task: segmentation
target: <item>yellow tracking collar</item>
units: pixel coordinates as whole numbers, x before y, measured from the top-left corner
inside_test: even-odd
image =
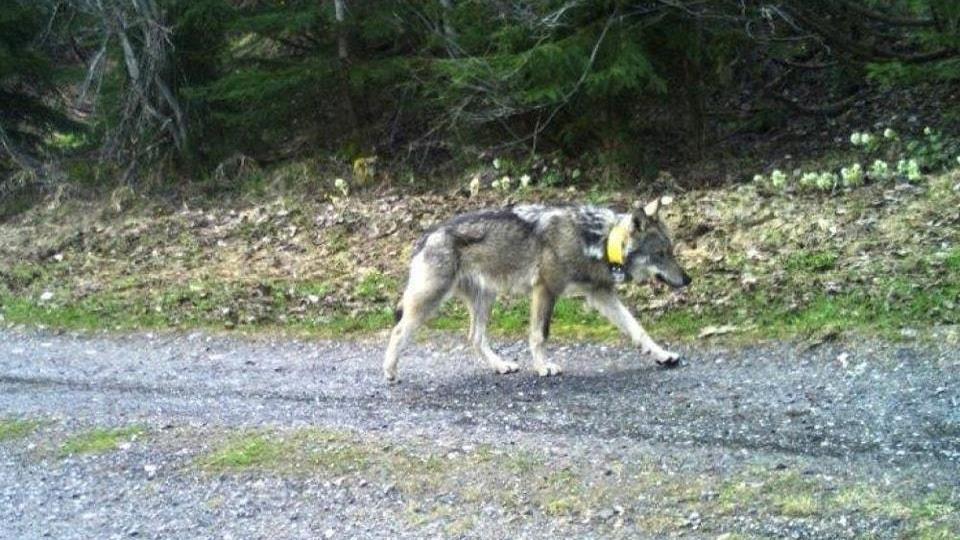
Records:
[[[611,230],[608,236],[606,246],[606,252],[608,261],[612,264],[623,265],[625,261],[626,253],[626,246],[629,235],[629,222],[630,216],[627,216],[615,225]]]

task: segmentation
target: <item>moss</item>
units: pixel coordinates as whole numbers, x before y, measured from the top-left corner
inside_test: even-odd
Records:
[[[41,422],[36,420],[9,418],[0,418],[0,442],[8,441],[27,437],[39,428]]]
[[[280,456],[283,449],[282,445],[262,435],[256,434],[237,437],[219,448],[210,455],[203,459],[203,465],[212,470],[240,470],[249,468],[270,466],[276,462]]]
[[[371,448],[347,435],[329,430],[307,429],[286,434],[272,433],[245,433],[229,439],[212,452],[198,459],[200,466],[206,470],[221,471],[267,470],[277,472],[303,474],[341,474],[366,468],[370,460]]]
[[[122,442],[129,441],[134,441],[146,435],[146,430],[138,426],[131,426],[122,428],[110,429],[94,429],[71,436],[61,446],[60,452],[61,456],[84,454],[96,454],[109,452],[117,449]]]

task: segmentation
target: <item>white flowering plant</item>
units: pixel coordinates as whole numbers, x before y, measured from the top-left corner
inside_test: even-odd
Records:
[[[839,183],[836,173],[824,171],[818,174],[815,184],[816,188],[821,191],[831,191],[836,188]]]
[[[880,137],[874,135],[869,132],[853,132],[850,137],[850,143],[856,147],[860,147],[869,153],[876,151],[879,147],[882,141]],[[884,132],[884,138],[886,138],[886,132]]]
[[[840,176],[841,178],[841,186],[848,188],[857,187],[863,185],[864,181],[864,173],[860,163],[855,163],[850,166],[842,168]]]
[[[916,159],[902,159],[898,161],[897,169],[897,173],[911,182],[916,182],[922,179],[922,175],[919,164]]]
[[[894,179],[901,181],[918,182],[923,180],[924,172],[942,170],[960,164],[960,139],[944,135],[940,130],[926,126],[919,135],[902,135],[890,126],[872,133],[868,131],[855,131],[849,135],[849,143],[857,150],[858,158],[839,169],[839,173],[832,171],[795,170],[792,177],[798,189],[813,191],[833,191],[837,189],[853,189],[869,182],[885,182]],[[775,191],[782,191],[789,186],[791,177],[775,169],[769,177],[759,174],[754,177],[754,181]]]
[[[923,136],[909,141],[905,145],[906,159],[914,159],[921,170],[937,171],[952,166],[952,157],[960,153],[960,139],[946,135],[941,131],[928,126],[923,129]]]
[[[337,177],[334,181],[334,185],[335,189],[340,192],[343,197],[347,197],[349,194],[349,187],[346,181],[342,178]]]
[[[509,191],[511,187],[512,180],[509,175],[505,175],[495,180],[490,184],[493,188],[504,192]]]
[[[816,188],[820,175],[815,172],[804,172],[800,178],[799,183],[800,187],[804,189],[811,189]]]
[[[477,197],[481,189],[481,182],[479,174],[475,174],[469,183],[468,188],[471,197]]]
[[[871,165],[867,174],[869,178],[875,181],[885,181],[891,177],[891,173],[888,165],[886,161],[877,158]]]

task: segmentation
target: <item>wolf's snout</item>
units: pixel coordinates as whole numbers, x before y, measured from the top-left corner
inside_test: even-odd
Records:
[[[681,287],[685,287],[689,285],[692,281],[692,278],[685,272],[682,273],[682,278]]]

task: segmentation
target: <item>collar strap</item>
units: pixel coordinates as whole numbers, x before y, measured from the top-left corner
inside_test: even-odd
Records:
[[[626,245],[629,238],[631,216],[627,215],[618,222],[611,230],[607,238],[606,247],[606,254],[608,262],[615,265],[623,265],[626,259]]]

